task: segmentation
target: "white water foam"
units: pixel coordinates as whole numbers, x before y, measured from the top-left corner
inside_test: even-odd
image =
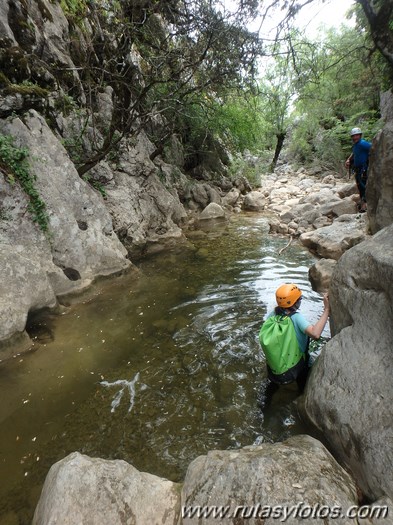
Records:
[[[121,386],[120,390],[117,393],[114,397],[111,404],[111,412],[113,413],[120,404],[120,403],[125,391],[127,390],[129,391],[130,399],[128,413],[130,413],[134,405],[135,397],[135,385],[139,378],[139,371],[131,381],[123,380],[118,380],[114,382],[110,383],[106,381],[99,382],[103,387]]]

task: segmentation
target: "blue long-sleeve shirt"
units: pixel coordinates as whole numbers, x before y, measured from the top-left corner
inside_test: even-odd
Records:
[[[371,147],[371,143],[361,138],[357,143],[353,144],[352,148],[353,156],[353,163],[354,167],[363,167],[367,165],[368,161],[369,154]]]

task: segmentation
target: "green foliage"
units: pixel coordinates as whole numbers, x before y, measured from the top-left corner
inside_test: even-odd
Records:
[[[63,100],[66,105],[65,108],[73,118],[70,119],[70,125],[66,137],[62,139],[62,143],[69,155],[71,159],[77,166],[81,164],[86,155],[86,135],[90,120],[89,114],[86,110],[77,108],[78,109],[73,109],[74,105],[72,97],[66,96]]]
[[[258,154],[265,144],[266,127],[259,109],[259,97],[244,93],[243,97],[236,92],[229,91],[225,98],[219,98],[207,93],[197,93],[185,100],[181,108],[176,108],[176,112],[171,110],[164,113],[166,120],[171,122],[184,147],[186,168],[190,169],[203,162],[203,159],[211,159],[215,152],[225,164],[229,163],[228,155],[222,150],[228,150],[234,154],[247,150],[254,154]],[[150,133],[150,138],[153,142],[157,142],[157,137]]]
[[[84,156],[83,139],[78,135],[74,135],[74,136],[63,139],[62,142],[63,145],[67,151],[72,161],[76,164],[80,163]]]
[[[29,210],[32,214],[34,223],[35,221],[44,233],[48,232],[49,226],[49,218],[46,211],[46,206],[34,185],[35,180],[35,176],[30,173],[30,167],[27,160],[29,153],[28,148],[19,148],[14,145],[14,138],[10,136],[0,135],[0,167],[3,172],[7,174],[8,181],[13,184],[17,179],[30,201],[29,206]]]
[[[241,176],[245,177],[253,188],[259,187],[261,184],[261,174],[266,171],[267,167],[267,161],[266,156],[262,155],[258,155],[257,160],[249,157],[240,155],[236,155],[231,163],[228,174],[230,179],[234,181],[237,177]]]
[[[39,86],[38,85],[27,80],[25,80],[20,84],[16,84],[8,83],[4,90],[4,94],[19,94],[27,96],[27,95],[41,97],[39,98],[44,98],[48,95],[49,91]]]
[[[344,28],[339,31],[329,30],[321,41],[308,42],[302,37],[295,35],[291,42],[294,53],[295,76],[294,83],[297,95],[294,105],[294,123],[291,130],[288,150],[295,161],[308,164],[318,163],[327,169],[342,171],[344,159],[349,155],[352,145],[349,135],[350,129],[355,126],[361,126],[365,140],[372,140],[379,126],[379,94],[383,85],[383,74],[376,57],[370,55],[366,47],[365,34],[349,28]]]
[[[264,143],[267,127],[266,123],[262,116],[260,100],[257,96],[247,95],[242,96],[236,95],[229,96],[223,104],[217,104],[211,119],[211,127],[213,132],[224,139],[232,152],[241,152],[248,150],[253,153],[259,152]]]
[[[55,100],[55,106],[56,110],[60,111],[65,116],[67,116],[72,112],[76,110],[78,106],[76,102],[73,97],[66,94],[60,94]]]
[[[86,0],[60,0],[60,5],[63,11],[66,16],[74,21],[78,24],[82,23],[87,14],[88,9]]]

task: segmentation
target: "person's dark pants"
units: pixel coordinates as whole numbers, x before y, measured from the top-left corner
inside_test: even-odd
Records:
[[[355,178],[360,197],[361,198],[361,202],[365,203],[366,201],[366,193],[367,177],[367,173],[368,169],[366,165],[361,167],[355,167],[354,170]]]
[[[259,404],[262,409],[266,409],[270,405],[273,396],[280,386],[287,384],[290,384],[296,381],[298,388],[300,394],[304,392],[305,387],[310,369],[309,366],[309,357],[308,346],[307,349],[304,361],[303,359],[294,367],[284,374],[276,376],[272,373],[271,369],[267,366],[268,377],[266,386],[262,394],[262,398],[259,403]]]

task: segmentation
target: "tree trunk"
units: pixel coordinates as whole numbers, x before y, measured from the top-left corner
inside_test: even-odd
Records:
[[[270,167],[271,171],[273,172],[276,166],[279,156],[281,152],[286,135],[286,134],[287,133],[284,132],[276,134],[277,140],[274,156]]]
[[[362,7],[368,21],[370,28],[371,35],[375,45],[379,50],[388,62],[391,68],[393,68],[393,32],[390,26],[393,12],[393,4],[392,0],[382,0],[378,10],[374,3],[369,0],[356,0]]]

